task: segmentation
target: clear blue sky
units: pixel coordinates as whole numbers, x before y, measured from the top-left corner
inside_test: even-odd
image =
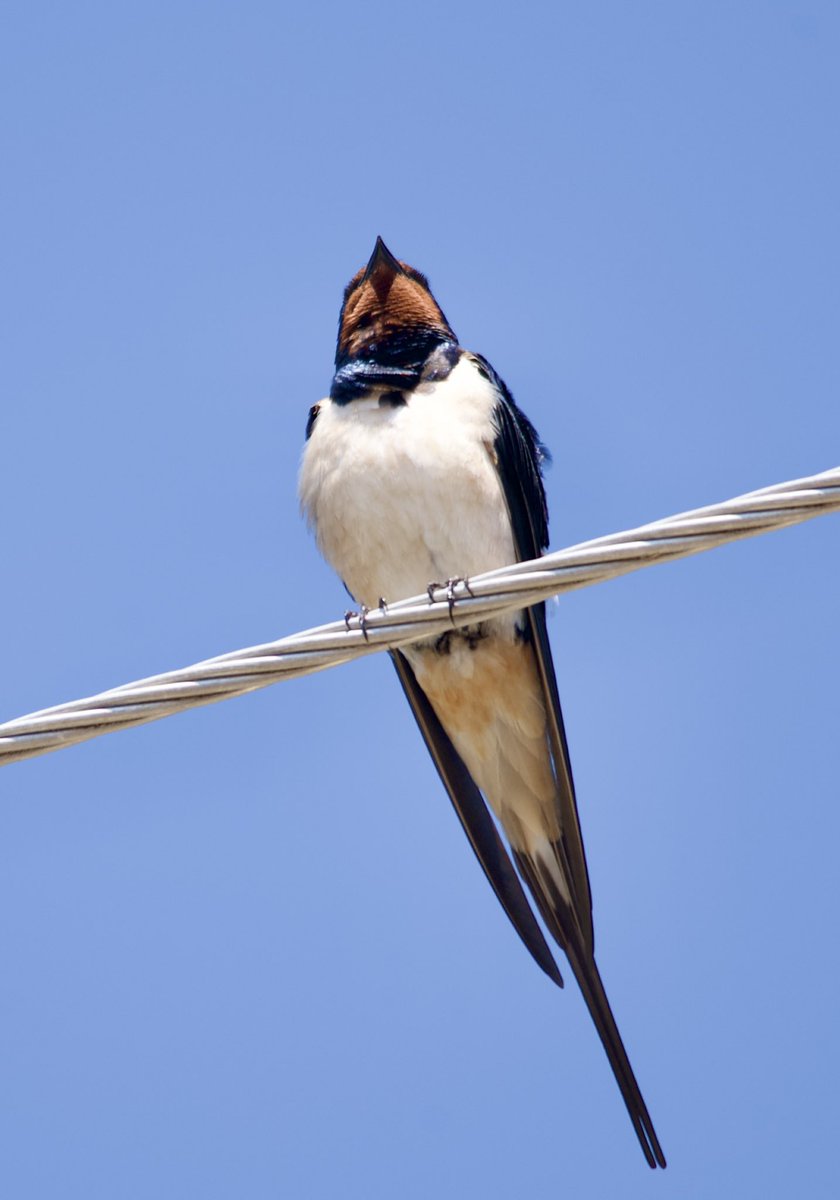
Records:
[[[297,516],[296,473],[307,409],[329,386],[341,290],[381,234],[397,254],[426,272],[462,343],[490,357],[555,454],[548,484],[555,547],[834,465],[840,460],[839,14],[833,3],[703,3],[333,5],[221,4],[4,4],[1,40],[0,497],[3,517],[0,667],[3,718],[337,617],[346,600]],[[574,986],[558,994],[527,957],[476,867],[383,656],[3,770],[0,789],[0,1192],[11,1198],[447,1199],[836,1196],[840,1053],[838,614],[840,520],[831,518],[575,594],[556,605],[551,624],[593,880],[599,962],[671,1166],[661,1179],[646,1169],[596,1037]]]

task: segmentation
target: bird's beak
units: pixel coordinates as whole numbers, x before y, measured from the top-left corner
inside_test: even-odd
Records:
[[[403,269],[399,262],[389,251],[382,238],[378,236],[373,252],[366,267],[363,279],[372,282],[377,291],[388,288],[396,275],[403,273]]]

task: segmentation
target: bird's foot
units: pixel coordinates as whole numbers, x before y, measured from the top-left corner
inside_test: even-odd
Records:
[[[346,611],[344,615],[345,626],[347,631],[351,632],[351,625],[354,620],[357,621],[366,642],[370,640],[367,627],[368,624],[367,619],[370,609],[365,605],[360,605],[359,611],[351,610]],[[379,607],[384,607],[381,603]]]
[[[455,592],[458,586],[462,585],[469,596],[475,595],[470,588],[469,581],[466,577],[458,576],[447,578],[444,584],[437,582],[431,582],[427,588],[427,592],[430,602],[434,603],[434,592],[441,587],[445,587],[446,591],[446,598],[449,610],[450,620],[454,621],[453,617],[456,600]]]

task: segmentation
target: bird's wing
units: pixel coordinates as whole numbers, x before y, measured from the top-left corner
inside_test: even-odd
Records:
[[[488,364],[481,360],[496,386],[499,398],[495,414],[497,433],[494,449],[497,467],[511,518],[518,561],[539,557],[548,546],[548,516],[540,462],[547,456],[529,420],[517,407],[505,385]],[[560,853],[565,865],[574,905],[574,916],[590,954],[594,952],[591,892],[580,826],[570,759],[546,624],[545,605],[539,604],[528,610],[530,640],[545,697],[549,737],[557,785],[556,798],[557,816],[561,834]]]
[[[666,1165],[662,1149],[618,1031],[594,957],[591,895],[568,749],[547,630],[544,603],[528,610],[530,644],[543,690],[556,788],[555,801],[560,837],[553,849],[569,895],[564,897],[538,862],[522,852],[515,852],[516,863],[551,934],[566,953],[606,1053],[648,1164],[653,1167]],[[484,360],[479,360],[496,385],[499,397],[495,414],[497,436],[493,448],[511,519],[519,561],[538,557],[548,544],[547,510],[540,466],[545,453],[530,422],[518,408],[503,382]]]
[[[399,651],[391,651],[391,657],[404,691],[438,772],[474,851],[499,901],[525,945],[544,972],[559,986],[563,987],[563,980],[543,934],[529,904],[519,879],[480,792],[418,683],[410,664]]]

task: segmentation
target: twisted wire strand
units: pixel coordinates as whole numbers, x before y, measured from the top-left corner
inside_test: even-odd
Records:
[[[836,469],[776,485],[631,529],[597,538],[536,559],[497,569],[455,584],[450,595],[445,585],[435,588],[430,595],[415,596],[353,618],[320,626],[271,642],[228,653],[186,667],[125,684],[90,697],[61,704],[0,724],[0,765],[53,751],[106,733],[163,718],[177,712],[262,688],[278,681],[320,671],[380,650],[439,635],[449,629],[474,623],[564,592],[600,582],[655,564],[681,558],[731,542],[840,510],[840,469]]]

